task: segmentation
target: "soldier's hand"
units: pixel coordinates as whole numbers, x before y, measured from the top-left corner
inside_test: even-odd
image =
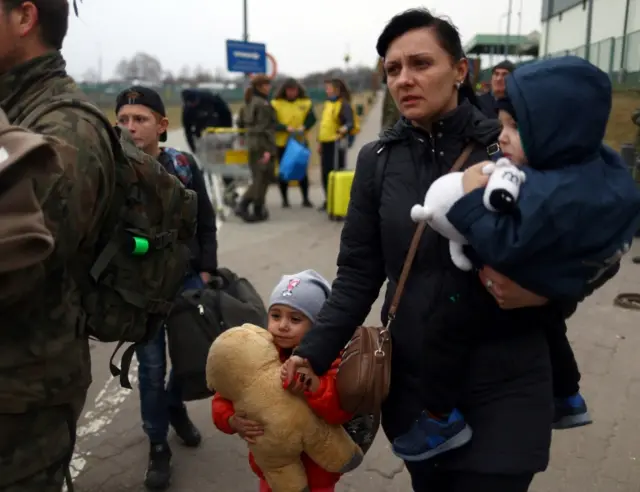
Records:
[[[260,164],[268,164],[271,158],[271,153],[269,152],[264,152],[262,159],[260,160]]]

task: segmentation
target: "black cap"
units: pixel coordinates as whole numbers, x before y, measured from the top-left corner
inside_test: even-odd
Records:
[[[493,67],[492,72],[494,72],[499,69],[506,70],[510,73],[511,73],[516,69],[516,65],[510,61],[508,60],[503,60],[503,61],[499,63]]]
[[[116,105],[115,112],[118,113],[123,106],[128,105],[142,105],[161,115],[162,117],[166,117],[166,112],[164,104],[159,94],[155,91],[147,87],[139,86],[133,86],[119,93],[116,99]],[[167,140],[167,135],[166,131],[160,136],[160,141],[163,142]]]

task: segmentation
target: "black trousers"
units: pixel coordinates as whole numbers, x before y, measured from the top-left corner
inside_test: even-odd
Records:
[[[304,201],[308,201],[309,187],[308,174],[304,174],[306,175],[299,181],[299,185],[302,195]],[[289,182],[279,178],[279,187],[283,203],[288,203],[288,194]],[[278,161],[280,162],[285,151],[286,147],[277,147],[277,153]]]
[[[321,173],[323,189],[324,189],[326,198],[327,193],[328,177],[330,172],[334,170],[342,170],[346,168],[346,149],[339,149],[336,155],[336,146],[340,143],[332,142],[326,142],[321,144]]]
[[[515,475],[484,474],[480,473],[457,471],[448,471],[436,468],[428,462],[406,462],[407,469],[411,476],[413,492],[527,492],[533,479],[533,473],[527,473]]]
[[[477,318],[478,309],[474,308],[472,300],[466,298],[464,292],[459,291],[455,295],[448,294],[438,301],[436,312],[428,318],[423,348],[423,407],[433,413],[438,414],[450,413],[458,404],[468,375],[468,364],[471,352],[476,345],[488,336],[487,331],[494,329],[486,322]],[[561,313],[555,313],[550,309],[538,318],[530,321],[545,331],[552,367],[554,397],[567,397],[579,392],[580,373],[574,354],[567,336],[567,325]],[[523,325],[527,320],[527,316],[518,314],[514,318],[512,329],[532,329]]]

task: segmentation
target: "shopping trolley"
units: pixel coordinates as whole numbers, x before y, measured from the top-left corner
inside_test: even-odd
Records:
[[[237,205],[239,197],[245,192],[251,181],[251,174],[248,162],[248,153],[245,142],[245,130],[237,128],[221,128],[211,127],[204,130],[202,135],[196,144],[196,156],[202,169],[207,187],[217,214],[222,220],[226,219]]]

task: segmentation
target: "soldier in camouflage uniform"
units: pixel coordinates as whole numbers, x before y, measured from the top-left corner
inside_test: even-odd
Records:
[[[82,258],[93,256],[100,223],[108,207],[115,180],[115,166],[108,133],[97,118],[79,108],[65,107],[51,111],[32,123],[27,120],[30,114],[54,96],[62,95],[87,100],[65,71],[65,63],[59,51],[67,31],[69,8],[67,0],[0,0],[0,105],[12,124],[27,126],[35,132],[57,138],[61,163],[61,170],[35,179],[35,191],[44,213],[45,223],[55,239],[55,250],[45,261],[24,270],[22,288],[11,301],[0,303],[2,326],[0,333],[0,492],[60,492],[75,441],[75,425],[81,413],[91,379],[91,370],[88,338],[84,335],[83,316],[79,307],[81,294],[71,273],[84,268]]]
[[[275,171],[275,159],[277,151],[275,139],[277,120],[275,112],[268,99],[271,86],[270,79],[263,75],[256,75],[251,82],[251,87],[245,92],[245,99],[246,105],[243,111],[243,122],[246,130],[250,169],[252,174],[252,183],[238,205],[236,213],[247,222],[257,222],[267,220],[268,214],[265,204],[266,195]],[[253,215],[249,211],[250,203],[254,206]]]
[[[386,88],[383,102],[382,129],[390,128],[397,122],[401,115],[388,89]]]

